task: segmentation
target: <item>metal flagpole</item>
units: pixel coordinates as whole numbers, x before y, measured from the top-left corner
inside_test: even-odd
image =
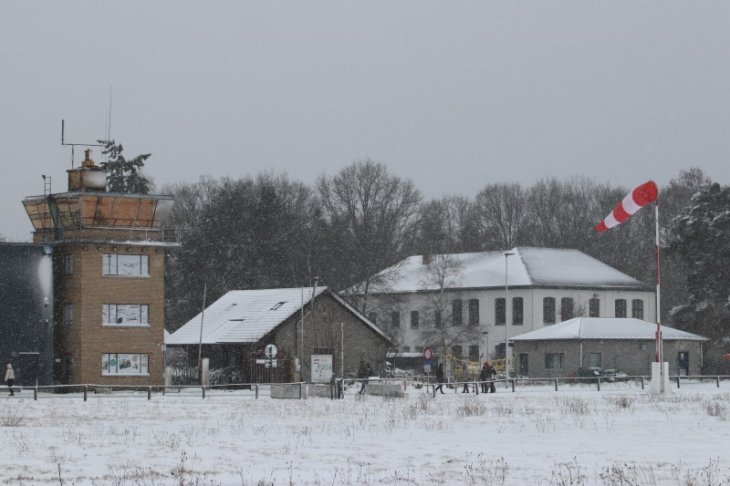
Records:
[[[660,258],[659,225],[659,203],[658,198],[655,202],[655,255],[656,277],[656,324],[657,324],[655,340],[655,354],[656,360],[659,364],[660,373],[659,378],[661,384],[659,388],[662,393],[665,392],[664,360],[663,355],[663,343],[661,327],[661,314],[660,307],[661,303],[660,292]]]
[[[198,357],[198,371],[200,384],[202,385],[202,377],[203,379],[202,370],[202,341],[203,335],[204,315],[206,304],[207,282],[204,285],[203,301],[203,305],[201,313],[200,330],[199,344]]]

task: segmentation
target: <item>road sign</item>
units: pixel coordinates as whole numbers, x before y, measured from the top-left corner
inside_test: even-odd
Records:
[[[431,365],[430,361],[427,361],[424,365],[424,372],[428,374],[431,370]]]
[[[423,356],[426,361],[431,361],[433,355],[431,347],[427,347],[424,349]]]
[[[270,344],[265,347],[265,356],[268,358],[275,358],[277,353],[277,348],[274,344]]]

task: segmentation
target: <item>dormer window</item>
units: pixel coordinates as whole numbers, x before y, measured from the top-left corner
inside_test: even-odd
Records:
[[[281,301],[283,302],[279,302],[273,306],[270,310],[276,310],[280,308],[280,307],[286,303],[286,301]]]

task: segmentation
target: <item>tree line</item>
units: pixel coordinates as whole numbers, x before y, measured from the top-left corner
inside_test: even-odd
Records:
[[[544,179],[528,186],[517,183],[488,183],[474,196],[452,196],[427,200],[410,179],[391,174],[385,164],[369,160],[355,161],[332,176],[322,175],[312,186],[267,172],[238,179],[205,177],[194,183],[180,183],[164,187],[162,192],[175,196],[175,205],[166,224],[178,232],[180,247],[168,255],[166,320],[174,330],[200,311],[203,285],[207,285],[210,303],[229,290],[324,285],[338,292],[361,283],[360,291],[367,293],[371,277],[410,255],[436,255],[453,253],[504,250],[517,246],[530,246],[578,249],[650,285],[654,285],[654,216],[651,210],[640,211],[628,222],[600,235],[592,229],[632,188],[594,182],[588,178]],[[709,235],[730,236],[730,190],[712,182],[700,169],[692,168],[682,172],[660,191],[660,220],[662,248],[662,321],[699,332],[711,329],[716,340],[727,324],[729,279],[718,267],[729,268],[730,242]]]

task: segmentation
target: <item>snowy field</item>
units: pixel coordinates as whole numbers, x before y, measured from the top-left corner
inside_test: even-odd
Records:
[[[655,396],[630,383],[603,384],[600,392],[593,386],[535,387],[514,392],[499,387],[496,394],[463,394],[452,391],[433,398],[421,389],[409,388],[406,398],[396,399],[357,395],[355,386],[348,389],[345,399],[272,400],[263,387],[259,400],[249,391],[210,391],[203,400],[199,391],[187,390],[179,394],[155,395],[148,402],[146,393],[90,394],[86,403],[80,394],[44,395],[34,402],[30,391],[0,401],[0,484],[188,485],[393,484],[403,485],[576,484],[682,484],[730,484],[730,383],[723,382],[718,390],[714,383],[685,385],[668,396]]]

